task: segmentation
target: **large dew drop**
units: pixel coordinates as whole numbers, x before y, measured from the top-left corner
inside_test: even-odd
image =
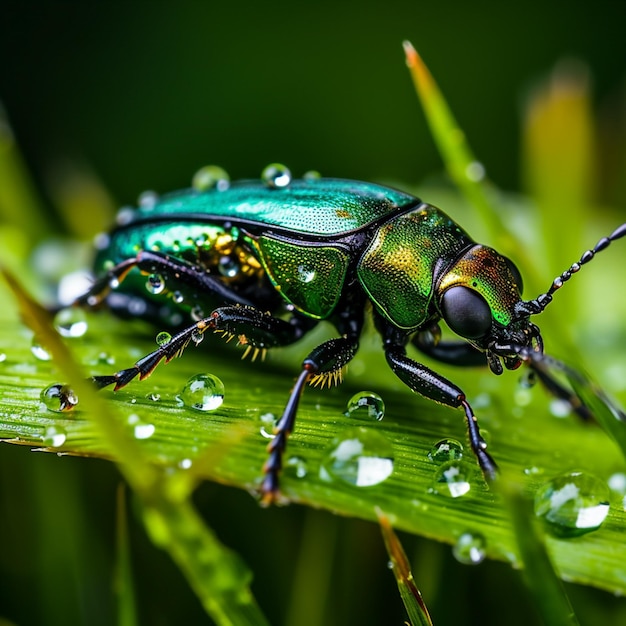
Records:
[[[593,476],[582,472],[570,472],[556,477],[542,485],[538,490],[535,496],[534,506],[535,514],[543,520],[553,535],[563,538],[576,537],[596,530],[601,526],[609,511],[609,491],[607,485]]]
[[[184,405],[199,411],[211,411],[217,409],[223,402],[225,390],[224,385],[220,379],[216,376],[211,374],[199,374],[192,377],[188,380],[181,393],[180,398]]]
[[[340,437],[334,439],[327,451],[322,461],[322,467],[328,477],[339,479],[351,485],[358,487],[369,487],[379,484],[384,481],[392,474],[394,465],[394,457],[391,445],[383,435],[365,428],[354,428],[348,430]]]
[[[349,417],[359,418],[363,418],[367,420],[382,420],[385,413],[385,405],[383,399],[376,393],[369,391],[363,391],[354,395],[348,402],[346,408],[345,415]]]

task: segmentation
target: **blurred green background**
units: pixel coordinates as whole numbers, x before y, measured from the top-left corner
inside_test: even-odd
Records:
[[[58,209],[68,173],[77,169],[94,173],[110,195],[112,207],[133,202],[144,188],[162,192],[187,186],[195,169],[211,162],[225,167],[233,178],[256,177],[269,161],[285,162],[296,175],[315,168],[325,175],[412,185],[441,174],[441,162],[422,115],[403,58],[401,40],[410,38],[430,67],[492,181],[506,190],[523,191],[521,122],[524,105],[535,84],[564,59],[579,59],[589,70],[598,130],[595,202],[625,206],[624,147],[626,140],[626,4],[620,1],[572,2],[344,2],[297,3],[276,1],[270,3],[158,2],[8,2],[0,13],[0,100],[50,216],[45,232],[73,230],[86,238],[101,228],[106,218],[91,212],[61,219]],[[112,592],[115,492],[119,478],[112,463],[29,454],[26,450],[3,445],[0,456],[0,530],[4,544],[0,557],[0,616],[18,624],[112,624],[115,613]],[[265,511],[247,494],[207,484],[197,493],[197,504],[224,541],[238,550],[256,573],[254,590],[273,623],[310,624],[318,612],[324,624],[401,624],[403,613],[376,526],[295,507]],[[407,538],[409,552],[430,555],[440,571],[421,572],[421,580],[450,578],[450,598],[441,597],[430,608],[438,624],[533,623],[515,573],[502,563],[467,568],[454,562],[447,547]],[[169,559],[151,546],[137,523],[131,529],[142,624],[207,623],[202,608]],[[297,555],[310,548],[335,551],[328,586],[294,622],[289,598]],[[45,526],[45,546],[28,541],[36,524]]]

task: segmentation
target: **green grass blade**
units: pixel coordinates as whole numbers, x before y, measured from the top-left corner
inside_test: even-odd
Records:
[[[117,495],[117,518],[116,522],[117,540],[117,561],[115,585],[118,602],[118,626],[137,626],[138,622],[134,584],[133,580],[127,519],[126,492],[124,485],[120,484]]]
[[[523,564],[522,574],[526,584],[530,591],[535,604],[545,624],[552,626],[577,626],[578,622],[570,602],[566,594],[562,583],[556,576],[549,557],[538,531],[531,504],[528,500],[519,490],[510,487],[502,490],[511,516],[515,536]]]
[[[403,548],[388,519],[379,508],[377,514],[387,552],[390,558],[391,568],[397,583],[401,598],[409,616],[412,626],[433,626],[428,610],[420,592],[414,581],[408,560]]]

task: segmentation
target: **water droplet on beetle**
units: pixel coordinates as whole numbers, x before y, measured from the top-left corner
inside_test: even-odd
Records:
[[[69,338],[77,338],[81,337],[86,333],[88,326],[85,313],[81,309],[73,307],[59,310],[54,318],[54,326],[61,336]]]
[[[199,374],[190,378],[185,385],[180,395],[181,400],[185,406],[203,412],[216,410],[223,403],[225,388],[222,382],[216,375],[208,374]]]
[[[32,341],[31,348],[31,352],[35,357],[37,359],[41,361],[49,361],[53,358],[49,351],[42,345],[37,337],[34,337]]]
[[[355,428],[346,430],[341,437],[335,438],[327,450],[322,461],[322,467],[328,476],[357,487],[368,487],[377,485],[384,481],[392,474],[394,466],[394,454],[390,443],[384,436],[372,430],[361,428]]]
[[[542,519],[553,535],[562,538],[576,537],[596,530],[601,526],[609,511],[609,493],[607,485],[593,476],[579,471],[574,471],[560,475],[545,483],[538,489],[535,495],[534,506],[535,514]]]
[[[443,464],[436,471],[433,483],[433,490],[437,493],[446,497],[455,498],[463,496],[470,491],[471,486],[468,477],[467,472],[462,464],[457,459]]]
[[[230,178],[227,172],[221,167],[213,165],[201,167],[195,174],[192,179],[192,188],[199,192],[205,192],[215,188],[218,191],[223,191],[229,188],[230,184]]]
[[[237,261],[232,258],[228,256],[224,256],[220,258],[218,265],[218,270],[222,276],[229,278],[233,278],[237,276],[240,271],[240,265]]]
[[[177,304],[181,304],[184,302],[184,298],[183,294],[179,291],[174,291],[172,294],[172,298],[173,302]]]
[[[203,341],[204,337],[204,336],[203,332],[198,328],[196,328],[192,331],[191,335],[191,339],[195,345],[199,344]]]
[[[120,226],[126,225],[132,222],[135,216],[135,209],[131,207],[126,206],[119,209],[116,215],[115,220],[116,224]]]
[[[75,393],[68,385],[57,383],[48,386],[40,392],[40,399],[49,411],[60,413],[72,410],[78,403],[78,398]]]
[[[428,454],[428,458],[433,462],[439,465],[447,462],[461,459],[463,456],[463,445],[457,440],[451,438],[447,438],[441,440],[434,444]]]
[[[198,305],[196,305],[191,309],[190,313],[191,319],[196,322],[201,320],[205,318],[204,310]]]
[[[139,195],[138,200],[138,206],[142,209],[147,210],[151,210],[155,207],[159,200],[159,195],[155,191],[151,190],[146,190]]]
[[[165,331],[160,331],[156,336],[156,343],[161,347],[167,344],[171,341],[172,337],[171,334]]]
[[[165,280],[162,275],[154,273],[149,275],[146,282],[146,288],[148,292],[154,295],[157,295],[163,292],[165,288]]]
[[[306,284],[311,282],[315,279],[316,275],[316,271],[313,269],[304,265],[300,265],[297,267],[298,279],[299,281]]]
[[[384,418],[385,410],[385,405],[383,399],[376,393],[369,391],[362,391],[352,396],[348,402],[344,414],[346,417],[362,418],[379,421]]]
[[[267,166],[263,171],[261,175],[261,179],[268,187],[276,189],[285,188],[291,183],[292,177],[290,170],[285,165],[274,163]]]
[[[302,178],[307,181],[319,180],[323,176],[321,176],[320,172],[319,172],[315,170],[309,170],[303,174]]]
[[[135,414],[128,415],[127,424],[132,427],[134,438],[141,440],[149,439],[154,434],[156,429],[154,424],[149,423],[142,420],[139,415]]]
[[[453,554],[457,561],[464,564],[473,565],[479,564],[485,559],[486,553],[486,541],[483,535],[479,533],[466,532],[459,536],[453,548]]]
[[[50,447],[59,447],[63,445],[66,441],[67,437],[67,433],[62,427],[58,426],[49,426],[46,430],[43,436],[43,445]]]

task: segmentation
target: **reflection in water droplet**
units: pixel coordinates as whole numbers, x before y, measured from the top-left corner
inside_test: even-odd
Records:
[[[289,457],[285,466],[285,472],[287,475],[291,475],[297,478],[304,478],[307,474],[308,470],[308,466],[306,460],[302,457],[295,455]]]
[[[345,431],[342,437],[335,438],[326,452],[321,465],[328,475],[358,487],[367,487],[376,485],[387,479],[393,473],[394,458],[392,446],[384,436],[372,430],[361,428],[353,428]]]
[[[459,536],[453,548],[453,555],[458,561],[464,564],[474,565],[482,562],[486,555],[486,541],[483,535],[479,533],[466,532]]]
[[[154,424],[144,422],[137,414],[130,414],[126,422],[133,428],[133,434],[136,439],[142,440],[150,438],[156,430]]]
[[[563,538],[579,536],[596,530],[601,526],[609,511],[609,493],[607,485],[593,476],[580,472],[571,472],[559,476],[543,484],[537,491],[534,504],[535,514],[543,520],[554,535]]]
[[[436,442],[428,453],[428,458],[436,464],[442,464],[454,460],[462,459],[463,453],[463,445],[455,439],[447,438]]]
[[[195,174],[192,179],[192,188],[199,192],[204,192],[213,189],[220,191],[228,189],[230,182],[230,178],[227,172],[221,167],[213,165],[201,167]]]
[[[217,409],[223,402],[225,390],[223,383],[217,376],[208,373],[195,375],[188,380],[180,395],[182,402],[189,407],[199,411],[211,411]]]
[[[265,413],[260,416],[260,420],[261,424],[260,429],[260,433],[264,438],[268,439],[272,439],[274,436],[274,431],[277,425],[278,420],[274,414],[270,413]]]
[[[68,308],[58,311],[54,318],[54,326],[61,336],[71,338],[75,338],[82,337],[86,332],[88,328],[85,312],[78,308]]]
[[[48,386],[41,391],[40,398],[47,409],[53,412],[64,412],[72,410],[78,403],[78,398],[72,389],[66,385],[57,383]]]
[[[163,292],[165,288],[165,279],[159,274],[150,274],[146,282],[146,290],[153,295],[157,295]]]
[[[433,488],[436,493],[447,497],[456,498],[464,495],[469,492],[471,486],[465,469],[460,461],[449,461],[438,468],[435,474]]]
[[[290,184],[292,177],[290,170],[284,165],[278,163],[274,163],[267,166],[263,171],[261,175],[261,179],[268,187],[277,189],[286,187]]]
[[[33,337],[31,348],[31,352],[35,357],[35,358],[41,361],[48,361],[52,359],[52,356],[40,342],[37,337]]]
[[[49,426],[46,430],[43,439],[43,444],[50,447],[58,447],[62,446],[65,442],[67,438],[67,433],[62,427],[58,426]]]
[[[297,269],[298,275],[298,280],[303,283],[307,284],[315,280],[316,275],[316,271],[308,266],[302,265],[298,265]]]
[[[362,391],[352,396],[346,406],[346,410],[344,414],[348,417],[363,418],[370,420],[375,420],[379,421],[383,419],[385,412],[385,405],[383,399],[376,393],[369,391]]]
[[[171,341],[172,337],[171,334],[165,331],[162,331],[157,334],[155,341],[156,340],[157,345],[161,346],[161,347],[167,344]]]

